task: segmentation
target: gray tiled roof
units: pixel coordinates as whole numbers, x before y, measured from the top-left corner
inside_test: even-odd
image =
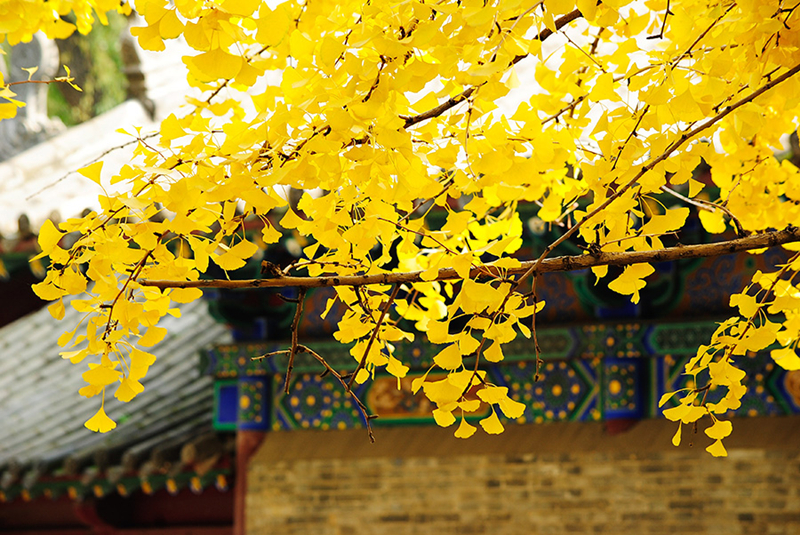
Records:
[[[84,384],[81,375],[86,368],[85,364],[74,365],[60,358],[56,340],[64,330],[75,326],[82,316],[69,306],[63,321],[55,321],[45,308],[0,329],[0,467],[15,461],[21,465],[56,462],[69,456],[82,458],[99,449],[120,449],[141,452],[161,443],[187,436],[210,428],[213,416],[213,378],[201,375],[198,353],[205,346],[230,339],[225,327],[215,322],[207,311],[207,302],[199,301],[181,306],[181,319],[168,316],[159,324],[168,329],[168,336],[150,351],[158,357],[144,381],[145,391],[129,403],[122,403],[113,398],[113,391],[107,397],[105,407],[108,414],[118,423],[117,428],[106,434],[93,433],[82,425],[98,409],[100,398],[85,399],[77,393]]]

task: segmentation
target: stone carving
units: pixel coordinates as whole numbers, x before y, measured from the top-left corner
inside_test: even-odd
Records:
[[[19,109],[15,118],[0,121],[0,161],[5,160],[22,151],[54,135],[65,128],[59,119],[50,119],[47,114],[47,84],[31,83],[15,85],[14,90],[18,99],[25,102],[26,106]],[[56,76],[59,66],[58,48],[55,43],[41,34],[35,34],[30,42],[16,45],[0,64],[4,80],[11,82],[26,81],[29,73],[21,69],[38,66],[38,71],[32,75],[31,80],[51,80]]]

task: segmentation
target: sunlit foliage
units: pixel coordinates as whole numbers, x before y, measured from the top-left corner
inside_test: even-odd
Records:
[[[178,283],[197,280],[212,262],[224,270],[237,270],[263,245],[276,243],[284,231],[303,238],[305,260],[295,267],[309,277],[421,272],[418,281],[336,287],[337,299],[348,307],[334,337],[353,346],[352,355],[359,365],[354,381],[362,384],[380,367],[401,379],[409,371],[392,343],[416,335],[400,329],[397,318],[411,319],[430,342],[441,346],[433,367],[447,371],[446,379],[413,382],[436,405],[433,416],[442,427],[460,421],[455,436],[467,438],[477,430],[463,418],[483,401],[494,409],[479,425],[490,434],[504,430],[499,414],[516,419],[524,408],[481,372],[481,362],[503,361],[503,345],[520,336],[535,337],[536,267],[521,271],[514,254],[521,245],[520,203],[538,203],[540,220],[564,231],[539,260],[568,238],[584,244],[588,253],[659,250],[664,235],[680,232],[694,210],[708,233],[756,233],[800,223],[800,181],[795,166],[774,156],[783,135],[795,130],[800,109],[800,15],[792,2],[740,0],[591,0],[287,1],[276,5],[254,0],[138,0],[135,7],[147,23],[133,31],[144,49],[163,50],[164,40],[182,37],[195,53],[184,58],[190,83],[204,94],[162,122],[159,136],[136,143],[136,159],[112,179],[121,192],[100,196],[102,211],[41,229],[40,244],[53,263],[45,281],[34,288],[56,317],[63,316],[65,296],[80,295],[69,303],[87,316],[61,339],[64,357],[85,366],[83,396],[112,394],[126,402],[144,390],[141,381],[156,357],[145,351],[167,334],[157,321],[202,292]],[[772,273],[761,273],[730,302],[740,313],[724,322],[685,370],[697,380],[664,415],[682,425],[710,418],[711,455],[725,455],[721,440],[731,432],[731,423],[717,419],[739,405],[744,389],[735,357],[780,343],[772,355],[783,368],[800,369],[795,347],[800,336],[800,294],[797,281],[798,256]],[[54,15],[73,8],[81,31],[88,30],[90,2],[11,2],[0,15],[8,39],[15,43],[40,26],[57,38],[67,31]],[[611,289],[636,301],[653,267],[642,262],[605,281]],[[242,232],[245,216],[263,218],[263,233],[251,241]],[[714,189],[692,178],[702,158],[711,166]],[[446,210],[445,225],[432,231],[425,219],[431,210]],[[102,432],[115,426],[102,410],[86,425]],[[8,27],[23,7],[37,13],[19,27]],[[82,235],[68,250],[57,244],[67,231]],[[296,206],[288,206],[288,187],[305,191]],[[100,163],[81,171],[100,183]],[[705,400],[712,387],[725,393],[717,404]],[[655,195],[672,195],[669,207],[655,201]],[[277,226],[267,221],[267,213],[282,213]],[[441,277],[444,268],[454,268],[458,279]],[[172,280],[164,289],[142,282]],[[596,278],[607,277],[607,267],[594,267]],[[113,7],[96,5],[98,16]],[[500,258],[483,270],[485,258]]]

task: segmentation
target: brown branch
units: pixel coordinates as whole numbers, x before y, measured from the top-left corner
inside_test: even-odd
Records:
[[[388,219],[381,217],[376,218],[381,221],[387,222],[395,225],[399,229],[412,233],[419,236],[423,238],[427,238],[433,241],[438,245],[448,252],[453,255],[457,255],[457,253],[437,239],[429,234],[414,230],[407,227],[398,222],[394,222]]]
[[[363,355],[357,367],[352,374],[347,384],[347,390],[350,391],[358,373],[365,365],[370,350],[377,336],[382,323],[393,303],[400,288],[400,284],[395,284],[393,291],[384,307],[383,308],[369,340]]]
[[[760,95],[796,74],[800,71],[800,63],[777,78],[769,82],[752,93],[729,106],[723,111],[701,124],[684,133],[676,140],[667,147],[661,155],[651,160],[645,165],[640,170],[636,175],[605,200],[552,243],[546,247],[536,262],[522,276],[517,282],[515,287],[522,283],[526,278],[539,270],[539,266],[550,253],[559,245],[565,241],[584,224],[607,207],[624,193],[638,183],[639,179],[646,173],[653,169],[657,164],[665,160],[681,146],[702,132],[715,124],[740,107],[754,100]]]
[[[306,288],[300,288],[295,313],[291,327],[291,348],[289,352],[289,357],[285,379],[284,389],[284,393],[288,395],[289,391],[290,381],[295,357],[298,350],[298,328],[303,309],[305,296],[306,292]]]
[[[401,116],[405,121],[404,128],[408,128],[414,125],[440,115],[467,99],[481,86],[471,86],[462,92],[446,101],[438,106],[420,114],[412,116]],[[562,16],[555,21],[556,30],[560,30],[564,26],[577,19],[583,16],[580,10],[576,9],[571,12]],[[531,40],[542,42],[551,36],[554,32],[548,28],[547,27]],[[529,54],[522,54],[514,57],[509,63],[508,67],[512,66],[526,58]]]
[[[253,357],[251,357],[251,361],[257,361],[266,359],[276,355],[285,354],[289,354],[291,350],[279,350],[275,351],[269,352],[259,356]]]
[[[337,379],[345,390],[350,394],[364,418],[368,432],[370,442],[374,443],[375,440],[371,425],[371,420],[377,417],[376,415],[370,415],[365,404],[362,402],[341,375],[331,367],[323,357],[311,349],[304,345],[298,345],[298,350],[309,354],[321,363],[325,368],[325,374],[329,373]]]
[[[662,262],[683,259],[711,257],[796,242],[800,242],[800,228],[790,226],[783,230],[763,233],[736,239],[712,243],[672,247],[647,251],[635,251],[567,256],[521,262],[521,266],[502,270],[507,274],[512,275],[572,271],[601,266],[622,266],[646,262]],[[306,277],[289,276],[275,279],[178,281],[174,280],[140,280],[139,285],[163,288],[250,288],[271,287],[275,288],[290,287],[310,288],[321,287],[349,286],[358,287],[370,285],[425,282],[421,278],[423,271],[362,275]],[[470,269],[470,278],[478,278],[482,276],[501,276],[501,270],[489,265]],[[453,280],[461,278],[453,268],[442,268],[435,280]]]
[[[538,381],[539,377],[540,367],[542,363],[542,359],[540,357],[541,351],[538,339],[536,325],[536,310],[538,302],[537,287],[537,277],[535,274],[532,278],[532,287],[531,291],[533,300],[533,312],[531,322],[531,329],[533,337],[536,360],[535,368],[534,381]]]
[[[746,234],[741,224],[731,211],[725,207],[702,199],[694,199],[687,197],[672,189],[664,185],[661,190],[675,197],[706,211],[714,212],[718,209],[725,213],[730,217],[736,228],[737,235],[743,238]]]

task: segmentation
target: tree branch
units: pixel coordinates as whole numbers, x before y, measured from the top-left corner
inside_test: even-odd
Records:
[[[517,286],[532,274],[541,272],[540,265],[545,259],[557,246],[565,241],[572,235],[584,224],[603,210],[623,194],[638,183],[639,179],[661,162],[665,160],[685,143],[692,139],[700,133],[714,125],[741,106],[753,101],[759,96],[779,84],[800,72],[800,63],[777,78],[767,83],[749,95],[726,107],[723,111],[699,125],[683,133],[680,137],[668,146],[661,155],[651,160],[645,165],[640,170],[636,175],[611,195],[553,242],[547,246],[538,259],[521,277],[516,283]]]
[[[284,389],[284,393],[288,395],[290,387],[290,381],[295,357],[298,351],[298,332],[299,322],[302,315],[306,291],[306,288],[300,288],[297,300],[296,311],[291,326],[291,346],[285,379]]]
[[[347,393],[349,393],[355,402],[358,409],[361,413],[364,419],[367,429],[370,442],[374,444],[375,440],[371,424],[372,419],[377,418],[377,415],[373,415],[369,414],[367,406],[360,400],[355,392],[349,386],[342,375],[332,368],[328,362],[320,355],[306,346],[302,345],[298,345],[298,351],[305,352],[309,354],[321,363],[325,368],[325,373],[329,373],[337,379]]]
[[[446,101],[438,106],[420,114],[411,116],[400,117],[405,120],[404,128],[408,128],[414,125],[440,115],[467,99],[476,91],[479,86],[471,86],[462,92]],[[571,12],[564,15],[555,21],[556,30],[560,30],[564,26],[577,19],[583,16],[580,10],[576,9]],[[531,40],[542,42],[551,36],[554,32],[548,28],[547,27]],[[514,57],[509,63],[509,67],[514,65],[527,57],[529,54],[522,54]]]
[[[379,332],[382,323],[394,301],[400,288],[400,284],[395,284],[394,289],[388,300],[382,310],[379,318],[374,328],[363,355],[357,367],[351,376],[347,384],[347,389],[350,390],[355,379],[359,371],[365,367],[369,352]]]
[[[715,243],[678,246],[648,251],[636,251],[565,256],[547,259],[524,261],[519,267],[502,270],[506,275],[534,274],[573,271],[600,266],[623,266],[646,262],[663,262],[684,259],[710,257],[775,246],[791,243],[800,242],[800,228],[790,226],[783,230],[773,231]],[[421,278],[423,271],[363,275],[304,277],[287,277],[267,279],[178,281],[174,280],[140,280],[139,285],[160,288],[256,288],[271,287],[275,288],[292,287],[307,288],[345,286],[361,287],[370,285],[425,282]],[[483,276],[501,276],[501,269],[489,265],[470,269],[470,278],[474,279]],[[454,268],[442,268],[435,280],[455,280],[461,278]]]

